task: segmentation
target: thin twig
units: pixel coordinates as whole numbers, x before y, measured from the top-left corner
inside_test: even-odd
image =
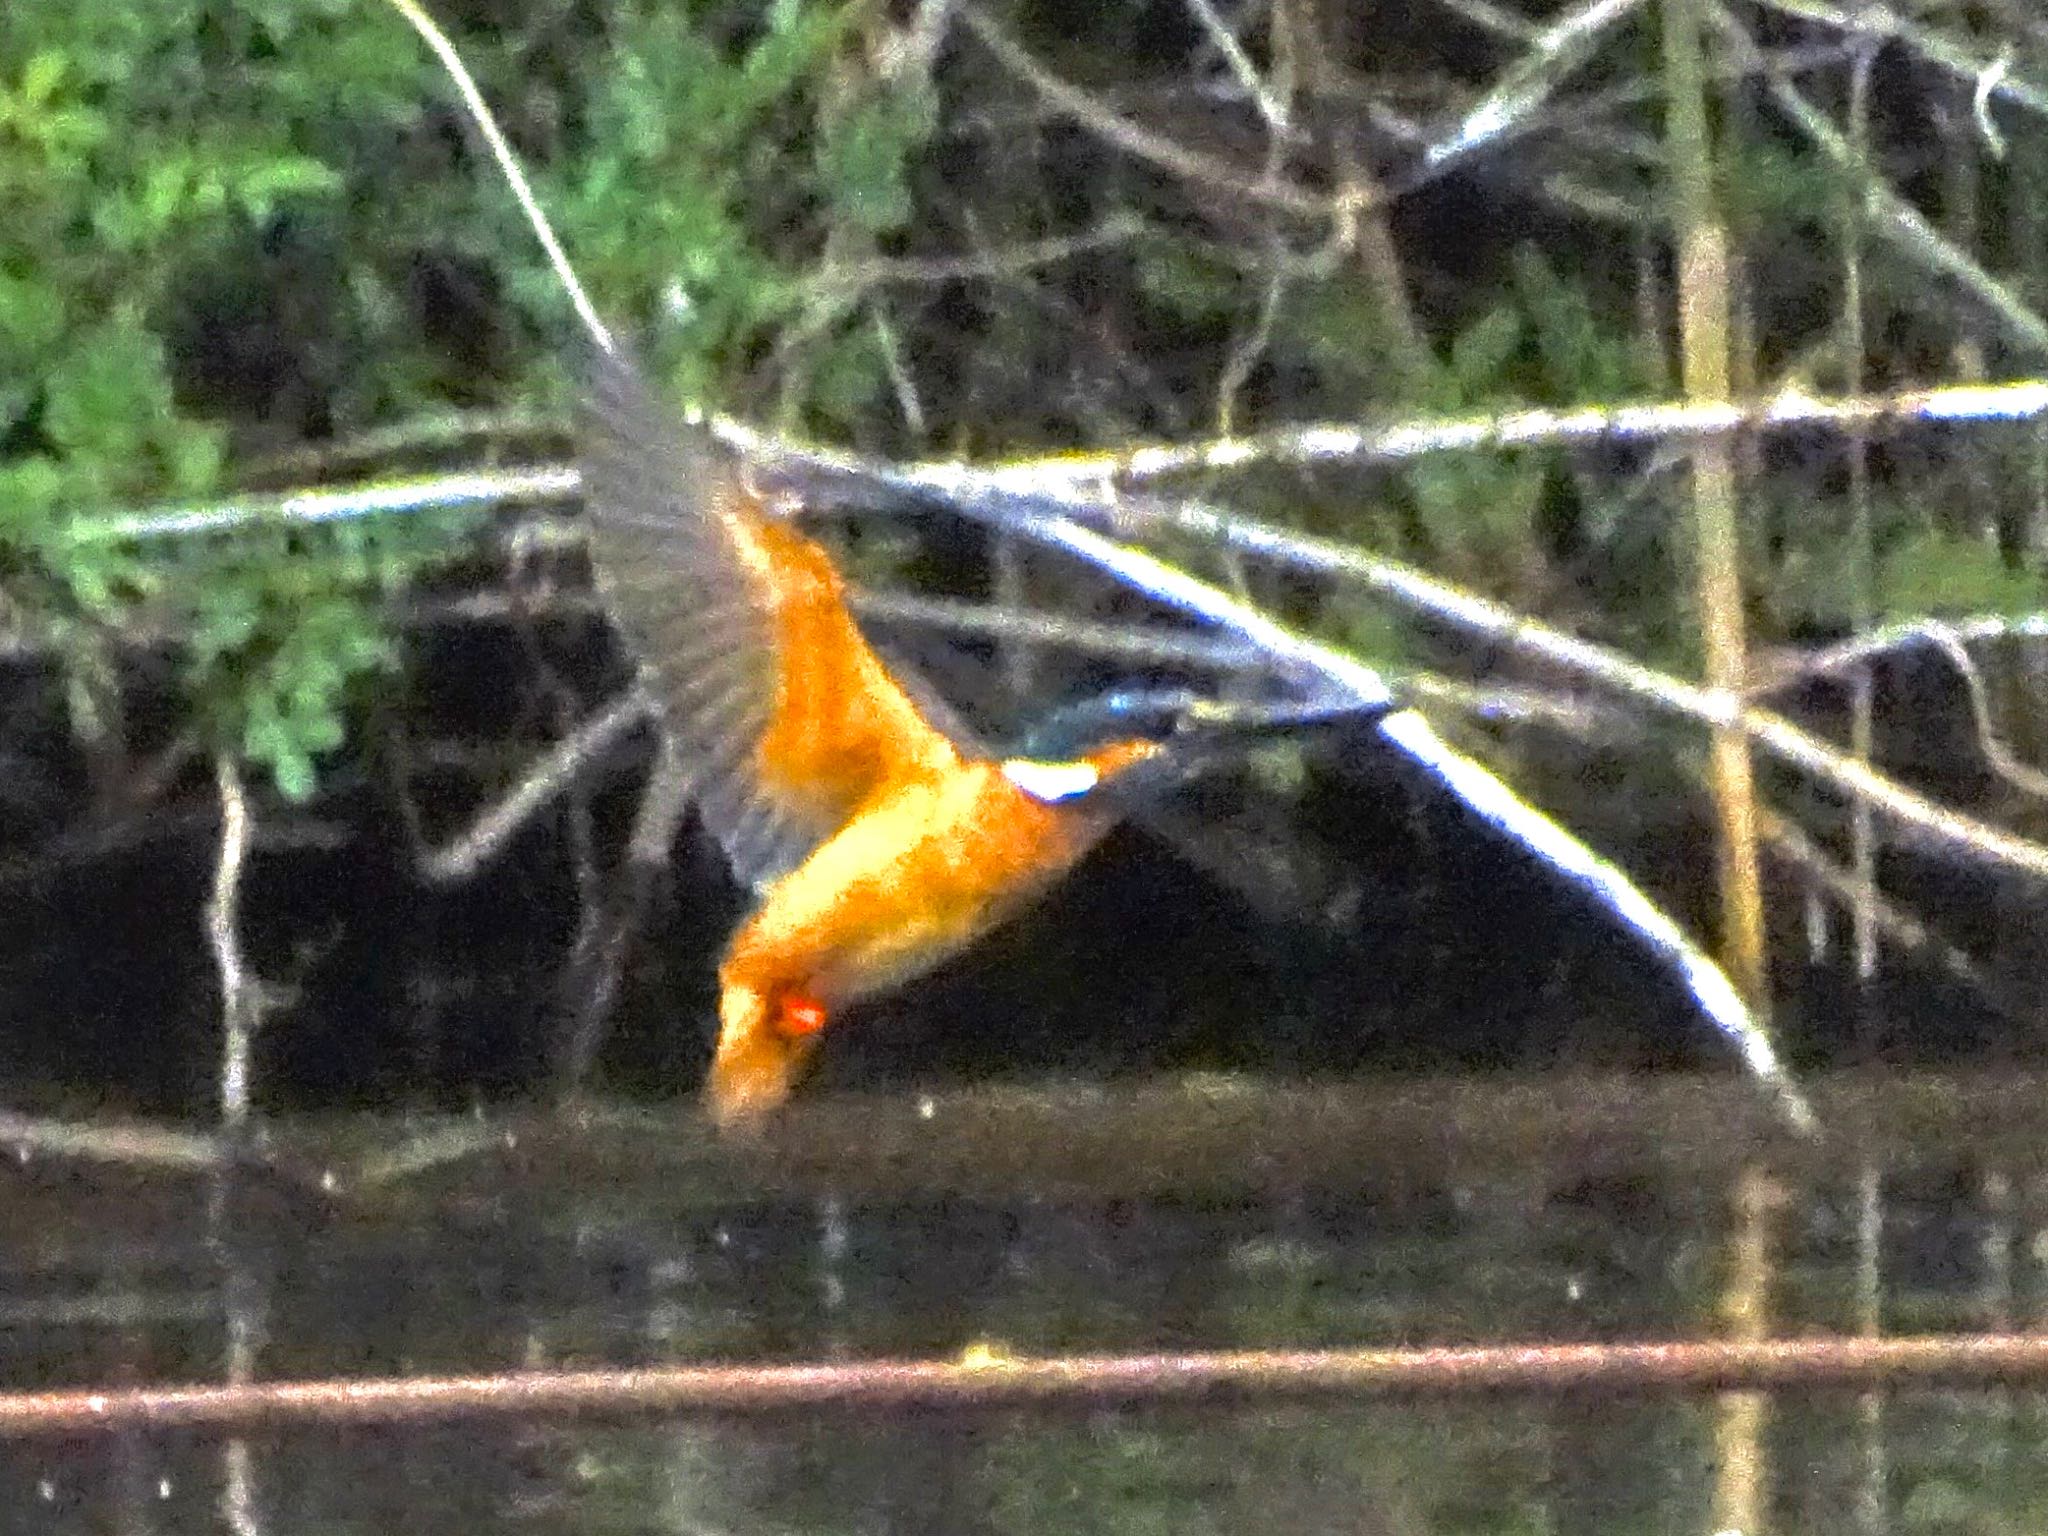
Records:
[[[1927,927],[1910,912],[1885,899],[1861,873],[1843,867],[1797,824],[1766,806],[1763,813],[1763,831],[1774,852],[1803,873],[1853,915],[1866,915],[1873,928],[1901,947],[1930,955],[1944,971],[1998,1008],[2006,1002],[1991,978],[1972,956]]]
[[[651,899],[668,870],[671,852],[688,805],[692,785],[690,765],[665,731],[658,741],[654,764],[641,791],[622,871],[614,874],[610,892],[588,906],[560,986],[562,1027],[554,1066],[558,1092],[566,1096],[578,1092],[604,1044],[623,973],[627,947],[643,924]]]
[[[1280,138],[1292,135],[1291,115],[1286,101],[1273,92],[1260,75],[1236,34],[1224,21],[1210,0],[1185,0],[1186,5],[1245,93],[1251,100],[1272,133]]]
[[[2022,615],[1986,615],[1967,618],[1904,618],[1810,651],[1782,648],[1767,654],[1768,667],[1747,694],[1754,700],[1781,693],[1819,679],[1848,672],[1915,645],[1969,645],[1997,639],[2048,639],[2048,612]]]
[[[1987,58],[1937,32],[1922,19],[1908,17],[1877,0],[1860,0],[1850,9],[1816,0],[1761,0],[1768,8],[1841,30],[1858,41],[1873,45],[1893,40],[1991,98],[2009,102],[2048,118],[2048,85],[2036,84],[2008,58]]]
[[[1744,58],[1754,57],[1765,76],[1771,97],[1839,172],[1852,180],[1871,219],[1870,228],[1910,261],[1933,274],[1955,282],[1999,322],[2009,339],[2038,356],[2048,356],[2048,322],[2012,287],[1998,280],[1933,226],[1867,164],[1820,110],[1813,106],[1783,74],[1765,65],[1761,52],[1741,23],[1719,4],[1712,6],[1722,32]]]
[[[522,778],[520,784],[454,840],[440,847],[420,849],[417,869],[421,878],[434,885],[472,877],[547,802],[563,792],[575,778],[631,731],[655,715],[654,704],[641,690],[635,689],[620,696],[557,743]]]
[[[615,344],[553,232],[511,148],[489,110],[481,92],[453,45],[415,0],[389,0],[394,7],[418,33],[440,61],[461,95],[469,116],[521,208],[586,332],[607,352],[616,351]]]
[[[1614,688],[1661,710],[1705,725],[1739,727],[1756,745],[1847,795],[1867,800],[1876,810],[1932,843],[2040,878],[2048,878],[2048,847],[1942,805],[1877,773],[1784,717],[1746,705],[1739,693],[1700,687],[1643,665],[1611,649],[1552,628],[1493,601],[1462,590],[1410,567],[1380,560],[1349,547],[1192,505],[1155,509],[1167,525],[1236,546],[1292,568],[1348,577],[1383,595],[1466,632],[1528,653]]]
[[[1547,446],[1566,447],[1663,440],[1727,432],[1775,432],[1820,426],[1880,430],[1917,425],[2032,420],[2048,417],[2048,379],[2021,379],[2002,383],[1940,386],[1875,395],[1823,396],[1794,385],[1756,403],[1645,401],[1443,418],[1416,418],[1375,426],[1306,422],[1243,436],[978,465],[934,460],[902,467],[891,478],[952,495],[997,492],[1068,494],[1074,486],[1135,485],[1154,479],[1251,467],[1404,462],[1430,454]],[[555,463],[504,471],[411,477],[356,487],[151,508],[77,521],[69,536],[83,543],[116,543],[235,531],[266,524],[316,524],[395,514],[492,508],[571,500],[581,492],[575,468]],[[727,417],[711,423],[727,444],[767,464],[867,474],[874,467],[852,456],[777,438]]]
[[[1760,401],[1653,401],[1514,411],[1469,417],[1416,419],[1373,426],[1307,422],[1231,438],[1074,453],[989,466],[944,462],[907,466],[905,475],[941,488],[965,490],[970,485],[1006,490],[1054,492],[1063,487],[1111,482],[1129,487],[1167,477],[1253,467],[1406,462],[1426,455],[1542,446],[1565,447],[1641,442],[1726,433],[1773,432],[1816,426],[1878,430],[1925,424],[2030,420],[2048,416],[2048,379],[2026,379],[1994,384],[1941,386],[1866,396],[1821,396],[1794,385]],[[772,456],[779,445],[735,427],[727,433],[736,444]]]
[[[890,284],[937,284],[1017,275],[1072,259],[1077,256],[1129,243],[1144,233],[1144,223],[1132,214],[1117,214],[1105,219],[1095,228],[1078,234],[1025,242],[968,256],[948,258],[872,258],[827,265],[806,277],[804,286],[819,293],[839,295],[855,294]]]
[[[1640,8],[1640,0],[1584,0],[1527,39],[1528,52],[1507,71],[1476,107],[1466,113],[1452,133],[1429,146],[1424,163],[1435,170],[1493,141],[1520,131],[1546,104],[1564,80],[1591,56],[1601,38],[1614,26]]]
[[[1993,720],[1987,688],[1978,664],[1953,631],[1934,625],[1928,626],[1928,638],[1944,655],[1963,683],[1978,743],[1989,768],[2012,788],[2035,799],[2048,799],[2048,775],[2019,760],[2006,745]]]
[[[561,421],[554,415],[524,408],[443,412],[414,418],[333,441],[308,443],[236,462],[240,481],[323,479],[346,467],[390,462],[410,456],[464,447],[479,439],[560,438]]]
[[[1380,721],[1379,733],[1477,815],[1500,829],[1610,912],[1646,949],[1670,966],[1706,1019],[1735,1047],[1751,1074],[1768,1088],[1789,1125],[1804,1133],[1814,1129],[1813,1113],[1779,1059],[1769,1036],[1721,968],[1619,867],[1517,792],[1501,776],[1451,747],[1421,715],[1399,708]],[[1008,508],[989,519],[1080,558],[1154,597],[1231,629],[1271,652],[1277,659],[1370,707],[1393,697],[1385,678],[1357,658],[1278,623],[1271,617],[1141,550],[1114,542],[1063,518]],[[2019,844],[2039,854],[2041,872],[2048,875],[2048,850]]]
[[[976,6],[963,5],[959,19],[1006,69],[1037,91],[1047,103],[1122,151],[1185,179],[1245,199],[1315,218],[1336,218],[1350,206],[1347,192],[1330,197],[1287,182],[1247,179],[1230,166],[1131,121],[1100,100],[1049,71]]]

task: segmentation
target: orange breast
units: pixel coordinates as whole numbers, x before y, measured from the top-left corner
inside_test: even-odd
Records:
[[[1109,819],[1084,808],[1044,805],[1021,792],[992,762],[963,763],[943,776],[904,783],[869,805],[798,868],[768,889],[758,910],[734,938],[721,974],[728,985],[745,985],[770,998],[792,990],[818,999],[829,1008],[898,985],[965,947],[1045,889],[1104,835]]]

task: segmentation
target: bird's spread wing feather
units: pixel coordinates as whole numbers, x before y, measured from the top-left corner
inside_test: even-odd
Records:
[[[922,716],[875,657],[848,613],[838,574],[819,545],[768,514],[703,428],[683,424],[655,398],[629,361],[607,352],[596,363],[584,434],[583,470],[593,565],[613,615],[638,650],[691,774],[701,815],[740,877],[758,888],[786,873],[889,782],[958,762],[954,748]]]

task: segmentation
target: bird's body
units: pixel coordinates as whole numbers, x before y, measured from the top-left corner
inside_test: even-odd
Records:
[[[814,1032],[837,1008],[907,982],[968,945],[1048,888],[1108,830],[1115,817],[1099,809],[1046,804],[1021,789],[992,761],[963,761],[955,772],[905,779],[859,810],[844,828],[797,868],[771,885],[731,943],[721,968],[721,1038],[710,1081],[713,1104],[728,1113],[774,1102],[783,1092],[782,1042]]]
[[[584,470],[597,575],[653,677],[704,821],[759,900],[728,946],[720,970],[720,1031],[708,1084],[711,1113],[722,1124],[753,1121],[784,1099],[826,1022],[839,1007],[903,983],[965,947],[1052,884],[1110,828],[1117,816],[1097,788],[1164,749],[1147,739],[1124,740],[1064,763],[1005,762],[963,748],[931,722],[864,638],[849,612],[840,576],[824,548],[772,514],[698,429],[669,419],[624,360],[608,353],[599,360]]]

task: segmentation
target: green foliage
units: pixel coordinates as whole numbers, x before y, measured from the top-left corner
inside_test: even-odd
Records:
[[[1404,479],[1426,537],[1455,574],[1464,580],[1498,579],[1511,570],[1530,541],[1546,473],[1542,456],[1477,453],[1429,455],[1406,471]],[[1504,303],[1483,314],[1454,336],[1445,361],[1430,380],[1427,408],[1447,416],[1481,412],[1504,405],[1527,330],[1522,314]]]
[[[1930,526],[1921,507],[1880,496],[1871,510],[1876,550],[1874,569],[1864,574],[1845,515],[1818,519],[1804,502],[1784,516],[1783,546],[1758,577],[1758,587],[1768,595],[1773,620],[1780,629],[1841,632],[1855,625],[1859,584],[1869,581],[1871,610],[1878,622],[1932,615],[1996,614],[2017,615],[2038,611],[2048,599],[2039,573],[2009,561],[1985,538]]]
[[[1156,173],[1072,178],[1091,159],[1064,147],[1028,93],[971,48],[941,51],[942,90],[890,68],[893,9],[856,0],[620,0],[567,24],[559,7],[443,5],[456,42],[513,135],[593,294],[679,393],[842,438],[869,430],[894,396],[880,318],[943,441],[1200,429],[1230,357],[1260,344],[1236,405],[1244,420],[1459,415],[1630,398],[1651,388],[1628,295],[1580,265],[1606,233],[1478,250],[1454,289],[1396,223],[1398,273],[1299,244],[1277,288],[1272,241]],[[228,492],[242,447],[288,441],[311,420],[340,435],[453,403],[557,401],[575,354],[576,320],[494,169],[467,148],[437,62],[380,0],[9,0],[0,62],[0,554],[9,618],[59,654],[81,729],[94,728],[122,639],[193,627],[179,653],[190,707],[214,747],[247,752],[296,793],[342,727],[352,689],[390,659],[373,617],[383,591],[446,549],[449,531],[379,532],[390,560],[336,534],[273,536],[199,553],[110,543],[89,522],[108,508]],[[1579,455],[1520,450],[1430,456],[1388,474],[1386,495],[1340,530],[1532,607],[1569,588],[1633,643],[1689,624],[1650,497],[1624,498]],[[1820,155],[1729,127],[1725,204],[1755,273],[1759,356],[1825,348],[1840,306],[1791,303],[1822,279],[1844,187]],[[1885,612],[2030,607],[2042,594],[1983,546],[1892,512],[1880,519],[1876,600]],[[1144,222],[1142,239],[977,288],[966,306],[893,281],[879,310],[863,274],[888,257],[1006,246],[1109,221]],[[1837,622],[1851,573],[1838,518],[1788,519],[1777,546],[1750,545],[1766,609],[1794,623]],[[450,271],[482,296],[430,335],[419,274]],[[1873,256],[1866,278],[1871,331],[1925,299]],[[1398,657],[1402,629],[1360,606],[1324,615],[1372,655]],[[1309,521],[1354,498],[1289,478],[1273,504]],[[273,409],[267,348],[318,410]],[[1110,39],[1139,13],[1112,6],[1099,30]],[[938,157],[941,107],[960,104]]]
[[[626,313],[663,316],[654,351],[681,395],[699,400],[731,398],[726,382],[793,328],[825,330],[803,411],[828,430],[843,430],[873,406],[885,381],[866,328],[821,299],[812,280],[821,253],[835,236],[880,240],[906,228],[914,213],[910,173],[934,127],[935,103],[916,85],[862,78],[857,68],[859,6],[778,0],[753,29],[734,28],[729,6],[640,2],[609,13],[617,56],[591,83],[586,144],[568,176],[546,180],[544,195],[588,285]],[[526,292],[548,293],[554,281],[536,261],[524,273]],[[531,240],[508,228],[506,247],[526,252]]]
[[[319,561],[149,550],[98,537],[92,514],[123,502],[211,496],[223,487],[224,426],[189,407],[167,339],[188,321],[182,294],[194,275],[236,261],[249,240],[282,215],[335,200],[345,174],[323,156],[323,117],[351,84],[334,74],[309,93],[319,59],[303,57],[304,74],[280,65],[286,46],[308,46],[323,32],[355,36],[363,59],[391,50],[359,47],[370,28],[357,7],[115,3],[91,7],[16,0],[0,33],[0,205],[8,209],[10,239],[0,250],[0,559],[25,578],[10,585],[10,616],[59,656],[78,729],[99,730],[120,647],[145,632],[194,637],[178,648],[188,691],[211,747],[242,751],[294,795],[311,790],[311,755],[339,741],[346,686],[383,657],[365,581],[314,576]],[[195,613],[264,615],[264,622],[181,624]]]
[[[1598,314],[1586,289],[1563,278],[1538,247],[1524,244],[1513,255],[1513,291],[1518,308],[1526,315],[1538,365],[1534,394],[1537,401],[1559,405],[1610,402],[1642,392],[1647,386],[1636,341],[1612,318]]]
[[[14,574],[6,611],[59,657],[80,731],[97,730],[122,647],[144,636],[174,635],[189,706],[211,749],[241,752],[293,796],[312,791],[316,758],[342,741],[351,691],[394,655],[378,615],[384,593],[451,548],[447,524],[368,530],[274,531],[186,546],[120,544],[104,537],[94,515],[157,500],[210,498],[230,488],[234,413],[269,410],[267,391],[232,372],[240,353],[284,348],[338,432],[467,397],[490,383],[425,335],[414,285],[423,261],[458,260],[509,273],[508,290],[558,343],[573,334],[571,313],[493,168],[463,154],[442,120],[453,91],[419,40],[387,6],[366,0],[10,0],[0,36],[0,200],[10,227],[0,247],[0,569]],[[933,123],[931,98],[850,73],[863,7],[822,1],[647,3],[607,11],[610,48],[579,36],[570,55],[550,56],[513,15],[456,42],[513,128],[572,122],[588,143],[563,142],[565,172],[544,191],[607,308],[680,317],[659,336],[660,361],[700,397],[718,396],[809,303],[809,270],[831,229],[881,240],[911,218],[910,168]],[[809,361],[821,416],[842,422],[869,408],[884,380],[865,326],[827,329]]]
[[[1291,404],[1289,415],[1397,414],[1467,416],[1531,405],[1593,403],[1625,398],[1644,388],[1643,368],[1627,324],[1597,309],[1589,289],[1563,275],[1535,246],[1518,248],[1492,300],[1452,330],[1440,354],[1418,357],[1395,350],[1405,344],[1388,321],[1385,298],[1348,266],[1288,286],[1273,324],[1268,354],[1276,371],[1312,377],[1311,399]],[[1538,449],[1510,453],[1450,452],[1417,460],[1400,471],[1411,546],[1391,552],[1427,561],[1455,578],[1519,596],[1524,577],[1541,566],[1540,513],[1563,457]],[[1259,293],[1240,268],[1196,243],[1155,234],[1141,245],[1135,273],[1147,296],[1175,313],[1210,326],[1240,325]],[[1330,616],[1353,643],[1390,657],[1390,628],[1340,597]],[[1584,509],[1595,540],[1613,533],[1601,507]]]
[[[1534,246],[1515,251],[1508,294],[1453,335],[1445,360],[1433,371],[1422,406],[1445,415],[1479,414],[1521,405],[1567,405],[1623,399],[1641,386],[1641,368],[1625,331],[1597,316],[1586,290],[1562,277]],[[1538,510],[1562,459],[1557,453],[1524,451],[1512,454],[1463,453],[1437,455],[1416,464],[1405,477],[1426,535],[1456,575],[1497,586],[1511,583],[1543,558],[1537,539]],[[1589,510],[1595,539],[1607,534],[1597,508]]]
[[[1241,275],[1217,255],[1192,242],[1155,232],[1139,242],[1134,252],[1134,274],[1142,292],[1178,317],[1209,322],[1231,318],[1241,312],[1249,293]],[[1350,285],[1316,284],[1312,292],[1317,295],[1354,291]],[[1332,333],[1312,320],[1298,322],[1298,327],[1312,337]],[[1298,295],[1287,314],[1298,317],[1304,301]],[[1348,353],[1334,361],[1348,361]]]
[[[1902,538],[1880,554],[1877,572],[1876,608],[1884,619],[1927,614],[1997,613],[2018,614],[2040,609],[2046,596],[2038,573],[2009,566],[1996,549],[1982,539],[1965,537],[1937,529],[1919,529]]]

